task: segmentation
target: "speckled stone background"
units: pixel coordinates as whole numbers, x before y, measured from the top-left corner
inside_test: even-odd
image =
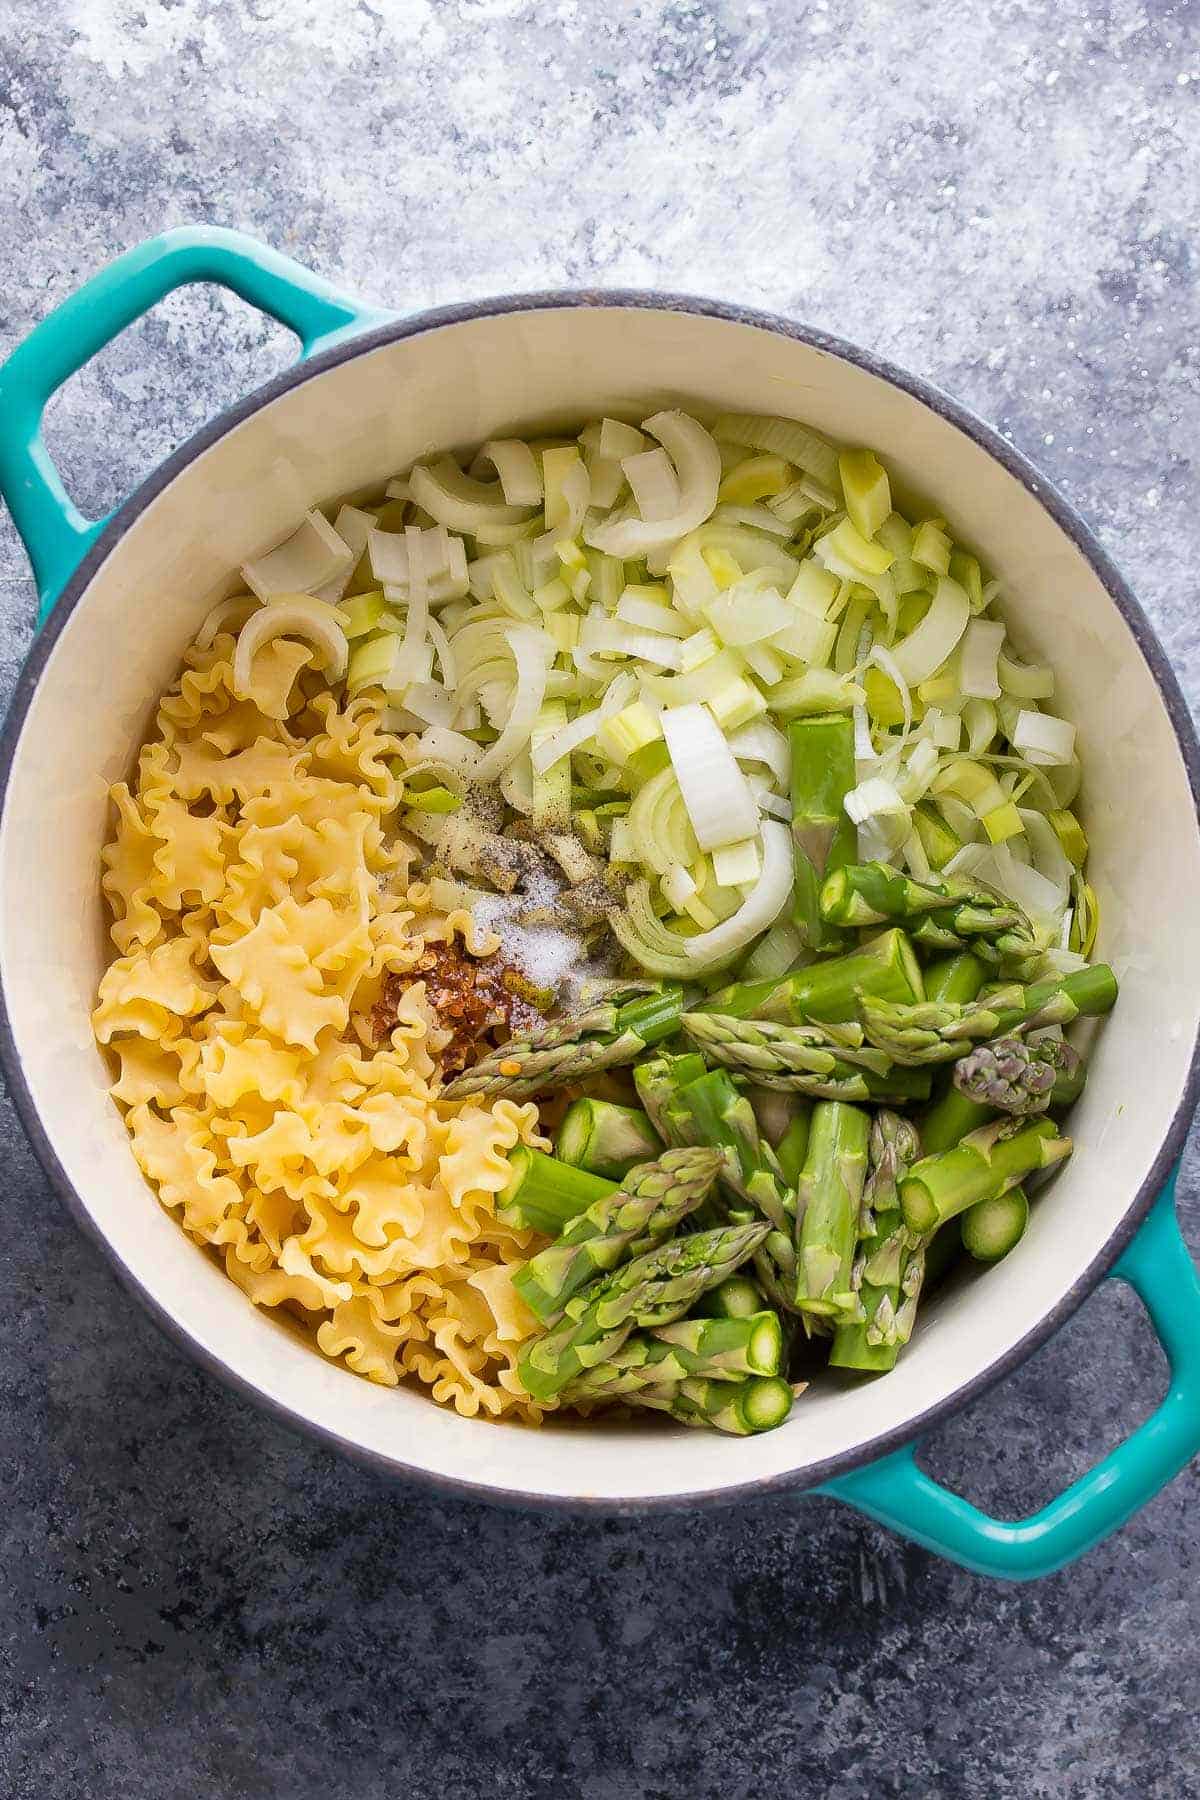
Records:
[[[1200,674],[1196,576],[1200,377],[1194,226],[1200,205],[1200,48],[1195,7],[1152,0],[935,5],[481,0],[255,0],[0,0],[0,354],[110,256],[169,224],[202,219],[246,228],[362,294],[400,307],[557,283],[641,284],[723,295],[804,318],[860,341],[947,386],[1026,448],[1084,511],[1135,583],[1194,699]],[[1025,1589],[952,1570],[827,1501],[779,1502],[646,1522],[578,1522],[490,1510],[384,1484],[263,1420],[159,1338],[59,1209],[5,1106],[0,1318],[0,1797],[12,1800],[755,1800],[767,1796],[1184,1799],[1200,1793],[1200,1468],[1190,1468],[1126,1529],[1069,1573]],[[927,1451],[934,1471],[1009,1517],[1045,1500],[1148,1411],[1162,1389],[1163,1359],[1131,1298],[1105,1291],[1003,1389],[939,1432]],[[116,501],[172,445],[288,359],[288,339],[237,302],[198,291],[172,300],[100,358],[51,408],[50,440],[86,510]],[[30,638],[34,596],[8,518],[0,522],[0,676],[7,692]],[[1200,1245],[1195,1157],[1181,1187],[1185,1230]]]

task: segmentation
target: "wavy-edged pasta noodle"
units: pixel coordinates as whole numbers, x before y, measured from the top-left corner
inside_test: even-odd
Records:
[[[376,1044],[369,1019],[386,976],[413,969],[427,942],[459,937],[477,954],[495,946],[467,912],[435,913],[427,886],[409,879],[408,851],[389,829],[402,790],[391,764],[399,749],[369,700],[340,705],[311,666],[309,646],[277,638],[257,652],[247,693],[233,691],[233,636],[220,630],[209,646],[193,646],[140,754],[134,779],[111,790],[116,821],[101,875],[117,954],[101,980],[93,1027],[116,1064],[113,1097],[124,1110],[135,1158],[163,1203],[257,1306],[285,1309],[327,1355],[385,1386],[413,1376],[462,1414],[539,1420],[544,1410],[525,1395],[516,1372],[517,1347],[536,1324],[511,1284],[532,1240],[495,1218],[495,1196],[508,1179],[507,1153],[519,1142],[538,1143],[536,1108],[506,1101],[445,1104],[433,1098],[441,1033],[418,977],[401,993],[389,1041]]]

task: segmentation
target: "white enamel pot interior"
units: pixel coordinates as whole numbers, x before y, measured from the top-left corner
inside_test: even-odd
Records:
[[[630,1507],[725,1498],[758,1486],[807,1485],[896,1445],[1010,1368],[1076,1306],[1130,1237],[1182,1140],[1200,1003],[1200,841],[1184,745],[1192,743],[1176,688],[1137,609],[1078,521],[995,436],[935,394],[849,350],[773,320],[644,296],[552,297],[468,307],[386,327],[287,375],[185,448],[121,511],[75,578],[34,650],[8,724],[0,847],[0,965],[7,1016],[5,1062],[27,1128],[55,1181],[122,1273],[182,1345],[254,1398],[375,1465],[509,1500]],[[1102,950],[1124,981],[1119,1007],[1100,1035],[1085,1096],[1072,1117],[1077,1150],[1034,1211],[1027,1239],[1005,1263],[930,1300],[897,1371],[871,1383],[818,1379],[781,1430],[744,1441],[684,1430],[577,1426],[532,1430],[461,1419],[414,1390],[386,1391],[326,1361],[246,1300],[163,1211],[137,1170],[87,1021],[108,948],[97,882],[109,783],[125,775],[190,636],[239,563],[276,542],[309,506],[381,481],[425,452],[611,412],[643,414],[663,405],[791,414],[838,438],[877,447],[912,499],[931,500],[1002,581],[1006,612],[1024,649],[1052,660],[1061,682],[1057,704],[1079,724],[1093,880],[1103,900]]]

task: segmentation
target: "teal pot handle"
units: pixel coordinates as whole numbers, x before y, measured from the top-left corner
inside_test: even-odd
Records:
[[[1139,1231],[1110,1273],[1131,1286],[1141,1298],[1170,1363],[1170,1384],[1158,1409],[1124,1442],[1050,1504],[1028,1518],[1012,1522],[995,1520],[940,1484],[916,1465],[915,1443],[814,1490],[834,1496],[946,1558],[982,1574],[1016,1580],[1039,1578],[1070,1563],[1126,1522],[1200,1451],[1200,1278],[1181,1234],[1175,1212],[1176,1168]]]
[[[70,499],[42,437],[43,410],[54,391],[118,334],[172,291],[194,282],[217,282],[295,333],[301,344],[300,361],[395,315],[364,306],[343,294],[299,264],[237,231],[194,225],[171,230],[132,249],[102,270],[39,324],[0,368],[0,494],[7,502],[32,563],[39,593],[39,624],[43,623],[59,594],[108,521],[86,519]]]

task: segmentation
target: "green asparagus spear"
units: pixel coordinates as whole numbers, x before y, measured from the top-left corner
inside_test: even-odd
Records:
[[[683,1320],[654,1332],[634,1332],[610,1358],[583,1373],[564,1390],[562,1398],[568,1404],[582,1398],[614,1397],[695,1377],[730,1381],[747,1375],[772,1375],[780,1373],[784,1352],[784,1334],[777,1313],[765,1309],[749,1317],[734,1319],[701,1317]]]
[[[1099,964],[1066,976],[1023,987],[1015,984],[999,988],[971,1003],[928,1002],[910,1006],[896,1006],[864,996],[861,1002],[861,1015],[866,1038],[899,1063],[911,1066],[958,1059],[974,1042],[1053,1025],[1067,1025],[1080,1016],[1093,1016],[1109,1011],[1117,998],[1117,983],[1111,968]]]
[[[794,846],[793,920],[808,950],[826,950],[839,942],[840,935],[822,917],[818,899],[826,873],[854,860],[857,830],[843,808],[846,795],[857,783],[853,720],[844,714],[804,718],[790,724],[792,829]]]
[[[920,1155],[920,1143],[914,1126],[897,1113],[881,1109],[872,1117],[869,1144],[869,1170],[864,1191],[854,1272],[864,1317],[857,1322],[841,1324],[835,1333],[829,1360],[832,1366],[879,1373],[893,1367],[902,1347],[910,1337],[924,1274],[925,1240],[908,1229],[899,1206],[898,1181]]]
[[[892,928],[845,955],[810,965],[784,978],[734,984],[717,991],[706,1000],[704,1010],[732,1017],[762,1019],[783,1024],[840,1023],[857,1019],[861,994],[900,1004],[919,1002],[924,994],[921,971],[905,932]]]
[[[1050,1110],[1065,1109],[1079,1099],[1085,1088],[1087,1077],[1087,1066],[1082,1057],[1078,1057],[1074,1068],[1067,1070],[1061,1070],[1057,1073],[1050,1100]]]
[[[988,976],[987,966],[969,950],[949,955],[928,967],[924,977],[925,999],[930,1002],[969,1003],[977,998]]]
[[[766,1217],[774,1227],[752,1259],[757,1278],[773,1305],[793,1311],[796,1274],[794,1235],[795,1193],[784,1179],[776,1157],[759,1132],[750,1101],[735,1088],[727,1072],[721,1068],[687,1085],[680,1093],[680,1104],[689,1116],[691,1140],[720,1147],[725,1158],[719,1181],[731,1200],[744,1202],[748,1213],[735,1213],[731,1205],[729,1216]]]
[[[635,1062],[646,1048],[675,1034],[685,1005],[680,988],[666,988],[622,1004],[599,1003],[524,1039],[513,1039],[448,1082],[443,1090],[445,1100],[464,1100],[468,1094],[507,1094],[516,1100],[583,1081],[603,1070]],[[918,964],[904,932],[889,930],[849,956],[811,965],[777,981],[753,981],[721,990],[705,1003],[705,1010],[737,1017],[764,1017],[773,1021],[815,1021],[837,1024],[855,1019],[860,993],[916,1002],[923,992]]]
[[[736,1274],[706,1292],[694,1308],[697,1316],[732,1319],[747,1319],[764,1310],[764,1300],[761,1290],[753,1279],[745,1274]]]
[[[774,1149],[781,1142],[798,1111],[805,1110],[805,1101],[780,1090],[761,1088],[748,1084],[745,1090],[753,1108],[758,1128],[764,1140]]]
[[[759,1246],[770,1228],[765,1223],[733,1226],[672,1238],[589,1285],[568,1301],[564,1318],[548,1331],[525,1342],[517,1362],[521,1381],[533,1398],[554,1399],[569,1382],[615,1353],[636,1326],[653,1330],[684,1316],[705,1291],[735,1271]]]
[[[944,1091],[917,1119],[920,1138],[925,1155],[931,1155],[953,1148],[969,1133],[996,1118],[996,1110],[975,1101],[962,1094],[951,1082]]]
[[[774,1304],[791,1310],[795,1285],[795,1255],[791,1214],[793,1201],[770,1150],[760,1138],[750,1103],[736,1092],[724,1071],[709,1077],[699,1056],[660,1057],[638,1066],[633,1075],[641,1098],[661,1135],[670,1143],[715,1145],[722,1153],[721,1185],[727,1196],[726,1218],[743,1222],[765,1216],[774,1228],[754,1254],[754,1269],[765,1295]],[[706,1225],[719,1223],[709,1202],[701,1222]],[[680,1077],[691,1077],[696,1064],[703,1073],[678,1085]]]
[[[954,1063],[953,1084],[967,1098],[1012,1116],[1027,1116],[1046,1111],[1052,1105],[1055,1084],[1060,1074],[1068,1081],[1072,1080],[1081,1062],[1077,1052],[1064,1040],[1047,1033],[1037,1033],[1028,1038],[1004,1037],[981,1044]]]
[[[507,1185],[496,1197],[497,1216],[506,1223],[519,1229],[532,1229],[555,1237],[566,1223],[594,1203],[615,1191],[616,1182],[594,1175],[524,1146],[518,1146],[509,1153],[510,1178]]]
[[[856,1108],[836,1101],[823,1101],[814,1107],[808,1149],[797,1192],[798,1262],[797,1306],[804,1312],[833,1319],[836,1323],[851,1322],[861,1315],[862,1308],[852,1285],[853,1263],[866,1170],[870,1116]]]
[[[919,803],[913,809],[912,822],[932,869],[940,871],[962,847],[962,841],[931,804]]]
[[[475,1094],[502,1095],[522,1099],[558,1087],[580,1083],[603,1070],[632,1062],[649,1046],[675,1034],[683,1007],[682,990],[669,987],[619,1005],[604,1001],[546,1027],[528,1038],[511,1040],[450,1081],[441,1092],[444,1099],[462,1099]]]
[[[619,1180],[633,1167],[658,1155],[661,1144],[646,1115],[635,1108],[582,1096],[572,1103],[562,1119],[554,1144],[558,1157],[571,1165]]]
[[[950,1080],[943,1091],[919,1117],[918,1126],[924,1154],[929,1155],[951,1148],[970,1132],[998,1117],[998,1109],[968,1097]],[[1081,1060],[1078,1068],[1069,1074],[1058,1073],[1050,1097],[1050,1109],[1065,1108],[1078,1098],[1085,1084],[1086,1067]]]
[[[963,1247],[974,1260],[986,1263],[996,1263],[1011,1251],[1024,1235],[1028,1221],[1028,1202],[1023,1189],[1017,1186],[998,1196],[981,1201],[966,1211],[961,1217],[961,1237]]]
[[[632,1169],[615,1192],[598,1199],[565,1225],[559,1240],[527,1261],[513,1277],[513,1285],[538,1319],[547,1324],[559,1317],[572,1295],[631,1256],[647,1251],[671,1232],[699,1204],[713,1184],[722,1160],[718,1151],[704,1149],[670,1149]]]
[[[806,1154],[811,1122],[811,1108],[805,1103],[800,1103],[776,1149],[776,1158],[785,1181],[790,1188],[795,1189]]]
[[[662,1142],[673,1147],[694,1146],[702,1142],[681,1099],[682,1087],[708,1073],[703,1059],[692,1052],[679,1055],[661,1055],[641,1061],[633,1071],[635,1085],[645,1110]],[[692,1220],[693,1229],[709,1229],[729,1221],[726,1209],[715,1192],[702,1202]]]
[[[890,1230],[889,1215],[900,1213],[899,1183],[902,1176],[920,1157],[920,1142],[912,1122],[896,1112],[881,1108],[871,1116],[868,1149],[868,1171],[864,1186],[859,1235],[865,1240],[887,1236]],[[888,1237],[888,1256],[898,1263]]]
[[[849,1042],[835,1046],[823,1027],[789,1026],[705,1013],[687,1013],[681,1021],[685,1031],[706,1058],[745,1075],[760,1085],[784,1087],[819,1098],[855,1101],[924,1099],[929,1091],[928,1077],[921,1070],[888,1066],[872,1058],[871,1052],[853,1048]]]
[[[941,1095],[930,1105],[919,1121],[920,1140],[926,1154],[951,1147],[971,1130],[995,1117],[994,1110],[968,1101],[946,1078]],[[970,951],[949,955],[925,970],[925,997],[927,1002],[945,1002],[958,1005],[970,1003],[977,998],[987,978],[986,965]]]
[[[866,1046],[863,1030],[857,1023],[785,1026],[769,1021],[747,1020],[709,1012],[684,1013],[681,1023],[686,1035],[696,1042],[709,1062],[717,1057],[713,1047],[727,1042],[762,1049],[760,1060],[767,1076],[777,1072],[781,1065],[822,1076],[833,1072],[836,1064],[866,1068],[879,1075],[887,1072],[891,1059],[873,1046]],[[778,1051],[766,1051],[765,1045],[781,1045]]]
[[[1024,1124],[1004,1119],[973,1131],[954,1148],[923,1157],[900,1183],[901,1204],[906,1224],[915,1232],[926,1234],[976,1203],[1003,1194],[1033,1172],[1049,1166],[1071,1154],[1071,1139],[1060,1136],[1053,1122],[1042,1117]]]
[[[668,1387],[647,1389],[629,1397],[634,1404],[665,1412],[680,1422],[693,1426],[714,1428],[736,1435],[748,1435],[775,1428],[784,1423],[790,1412],[794,1395],[793,1387],[783,1377],[753,1376],[739,1382],[706,1381],[694,1378]]]
[[[797,1271],[794,1228],[788,1231],[773,1227],[755,1253],[752,1262],[754,1274],[770,1305],[789,1313],[796,1313],[795,1294]]]
[[[701,1317],[687,1318],[661,1328],[654,1334],[656,1338],[672,1346],[681,1358],[694,1360],[687,1373],[712,1378],[778,1374],[782,1368],[786,1345],[782,1323],[774,1311],[764,1309],[752,1317],[737,1319]]]
[[[921,953],[941,956],[961,952],[969,948],[990,965],[994,973],[1003,968],[1004,978],[1015,981],[1026,979],[1039,957],[1050,945],[1046,935],[1032,930],[1026,939],[1009,931],[992,938],[955,931],[946,921],[947,915],[930,913],[909,926],[912,943]]]
[[[738,1195],[780,1230],[791,1231],[796,1205],[775,1156],[759,1133],[750,1100],[738,1092],[726,1071],[720,1069],[686,1085],[680,1092],[680,1101],[696,1125],[696,1141],[717,1147],[726,1154],[721,1179]]]
[[[984,887],[950,878],[922,882],[882,862],[849,865],[832,872],[823,883],[820,896],[821,915],[830,923],[841,926],[864,926],[891,921],[920,921],[930,914],[950,947],[964,939],[991,942],[999,955],[1026,958],[1038,948],[1038,939],[1029,920],[1019,908]]]
[[[703,1059],[693,1051],[682,1055],[660,1055],[640,1061],[633,1070],[634,1084],[645,1111],[659,1137],[669,1145],[680,1145],[689,1141],[685,1132],[682,1116],[678,1111],[678,1097],[682,1087],[691,1081],[701,1078],[707,1071]]]

